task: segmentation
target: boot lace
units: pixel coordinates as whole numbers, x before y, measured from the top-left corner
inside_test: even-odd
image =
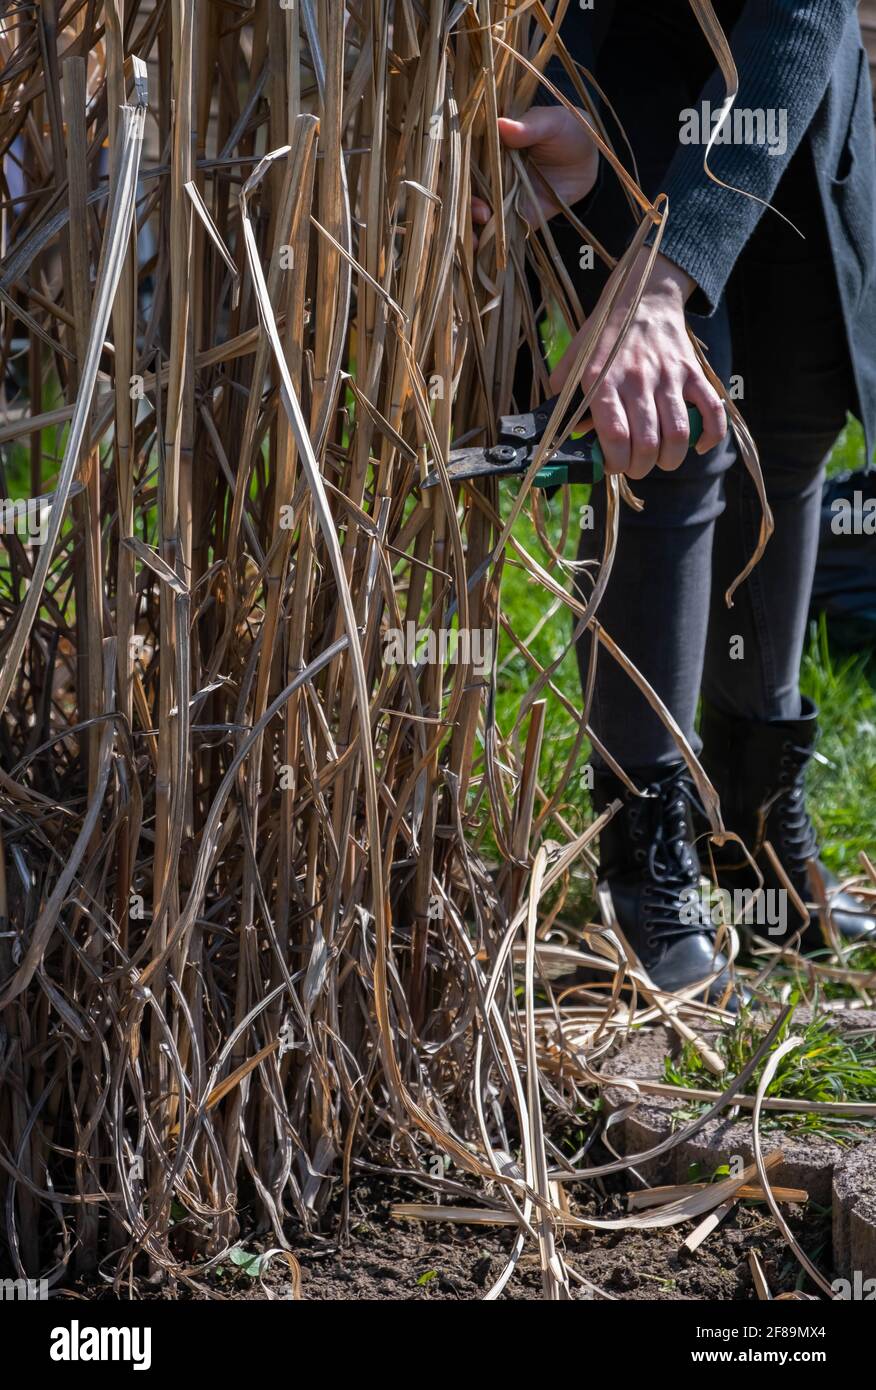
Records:
[[[805,877],[808,860],[815,858],[817,853],[817,841],[813,825],[806,809],[804,779],[805,769],[812,751],[802,748],[787,739],[783,743],[778,790],[771,811],[776,813],[781,837],[779,855],[786,869],[792,876]]]
[[[660,782],[653,782],[645,790],[645,796],[632,798],[628,804],[630,833],[635,861],[647,874],[641,897],[646,933],[651,946],[670,939],[707,933],[714,937],[715,926],[703,911],[698,890],[699,866],[689,836],[689,811],[701,808],[687,776],[683,772]]]

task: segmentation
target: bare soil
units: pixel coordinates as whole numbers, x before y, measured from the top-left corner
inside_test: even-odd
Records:
[[[514,1240],[512,1229],[469,1228],[439,1223],[401,1223],[389,1218],[390,1205],[413,1197],[390,1183],[358,1193],[359,1214],[346,1247],[321,1251],[303,1246],[296,1253],[302,1268],[302,1296],[307,1299],[480,1299],[500,1273]],[[690,1225],[666,1231],[576,1232],[566,1235],[562,1248],[565,1259],[576,1272],[605,1293],[620,1300],[742,1300],[756,1298],[748,1264],[748,1252],[755,1248],[761,1256],[773,1294],[794,1289],[800,1269],[788,1252],[764,1204],[746,1203],[734,1211],[692,1256],[678,1252]],[[830,1257],[830,1212],[790,1206],[786,1209],[796,1236],[822,1269]],[[501,1298],[513,1300],[541,1299],[542,1291],[536,1253],[526,1253]],[[627,1203],[619,1194],[572,1203],[578,1214],[608,1217],[624,1215]],[[574,1298],[600,1297],[590,1288],[573,1285]]]
[[[401,1222],[390,1215],[395,1203],[430,1200],[426,1192],[414,1184],[368,1176],[351,1193],[349,1233],[346,1240],[299,1234],[291,1238],[292,1251],[301,1268],[302,1299],[314,1301],[480,1300],[502,1271],[513,1242],[512,1228],[467,1227],[443,1222]],[[773,1295],[799,1287],[813,1292],[786,1248],[764,1204],[746,1203],[739,1205],[693,1255],[679,1251],[690,1224],[665,1231],[571,1232],[561,1242],[565,1260],[588,1285],[571,1284],[574,1299],[739,1301],[756,1299],[748,1263],[749,1250],[759,1252]],[[178,1283],[158,1289],[138,1284],[134,1296],[150,1298],[291,1299],[293,1288],[286,1263],[275,1257],[262,1282],[228,1263],[203,1275],[200,1295]],[[810,1206],[784,1208],[795,1234],[820,1269],[830,1277],[830,1212]],[[537,1301],[543,1297],[536,1252],[526,1251],[502,1296],[502,1301]],[[626,1213],[625,1182],[616,1192],[598,1196],[569,1192],[571,1207],[578,1214],[616,1218]],[[250,1251],[266,1250],[276,1242],[253,1236],[240,1242]],[[107,1289],[78,1285],[78,1295],[108,1297]]]

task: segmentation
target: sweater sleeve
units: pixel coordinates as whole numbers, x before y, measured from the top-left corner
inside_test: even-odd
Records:
[[[670,207],[660,250],[698,283],[688,305],[694,312],[712,314],[738,257],[766,208],[737,189],[768,202],[809,126],[827,88],[837,48],[850,15],[856,10],[855,0],[749,0],[733,30],[731,46],[739,77],[739,94],[724,125],[728,143],[715,143],[709,157],[709,168],[731,188],[723,188],[708,177],[702,165],[709,130],[702,132],[704,102],[719,112],[724,96],[724,84],[717,70],[705,86],[698,106],[680,115],[680,144],[667,172],[664,188]],[[686,117],[689,132],[698,138],[684,144]]]
[[[571,61],[591,72],[597,70],[598,58],[610,16],[608,8],[604,7],[598,14],[579,7],[575,0],[570,0],[560,28],[560,37],[566,45]],[[555,54],[546,66],[545,75],[573,106],[578,105],[578,94],[566,69]],[[535,106],[552,106],[556,99],[541,84],[535,96]]]

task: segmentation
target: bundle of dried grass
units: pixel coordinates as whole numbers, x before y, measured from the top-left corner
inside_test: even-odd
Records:
[[[517,205],[529,182],[525,164],[499,151],[494,115],[529,106],[557,40],[561,3],[263,0],[48,1],[6,6],[1,22],[3,492],[46,498],[41,546],[4,536],[0,684],[0,1172],[7,1247],[20,1274],[100,1268],[120,1280],[144,1251],[151,1268],[193,1278],[193,1257],[219,1253],[235,1236],[244,1199],[285,1247],[291,1215],[310,1227],[364,1152],[420,1174],[436,1148],[487,1182],[520,1227],[513,1258],[489,1296],[500,1293],[526,1238],[538,1240],[547,1296],[564,1297],[567,1274],[551,1238],[555,1175],[542,1131],[542,1103],[581,1113],[592,1067],[614,1035],[616,997],[576,1021],[571,1069],[558,1011],[546,1045],[533,1006],[540,902],[594,862],[563,814],[564,790],[588,730],[585,715],[560,788],[549,796],[539,781],[539,756],[552,677],[517,639],[533,685],[514,728],[498,727],[494,664],[478,664],[474,633],[494,648],[504,628],[499,591],[506,554],[599,636],[603,659],[625,660],[595,618],[612,551],[585,606],[572,597],[564,544],[535,509],[546,558],[528,554],[512,528],[530,488],[503,519],[495,489],[417,491],[426,463],[443,467],[452,437],[489,438],[490,422],[510,408],[517,350],[533,354],[533,400],[547,393],[526,267],[573,328],[581,313],[546,226],[530,237]],[[602,141],[642,218],[631,256],[664,209],[650,205]],[[473,190],[497,211],[475,251],[468,207]],[[607,982],[624,966],[609,932],[597,940]],[[386,636],[413,633],[417,649],[387,661]],[[513,962],[522,952],[526,1007],[515,1001]],[[440,657],[450,628],[463,635],[455,660]],[[641,1018],[664,1017],[643,995]],[[707,807],[715,797],[695,767]]]

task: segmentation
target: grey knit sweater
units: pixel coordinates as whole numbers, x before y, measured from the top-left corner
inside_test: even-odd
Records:
[[[734,24],[728,37],[739,76],[739,90],[727,142],[714,145],[709,158],[710,169],[731,188],[724,188],[710,179],[703,166],[704,142],[679,143],[662,188],[669,198],[669,217],[661,245],[661,251],[697,282],[689,307],[696,312],[712,313],[740,253],[755,227],[814,116],[828,86],[835,54],[850,14],[856,9],[855,0],[747,0],[745,4],[716,2],[718,18]],[[575,59],[593,65],[599,78],[598,33],[594,44],[594,15],[571,2],[561,33]],[[726,89],[716,67],[693,109],[701,119],[704,102],[715,112],[720,111]],[[744,138],[753,129],[768,138],[751,141]],[[693,124],[683,133],[697,134]],[[763,202],[744,196],[740,188]],[[571,94],[562,78],[557,83]]]

